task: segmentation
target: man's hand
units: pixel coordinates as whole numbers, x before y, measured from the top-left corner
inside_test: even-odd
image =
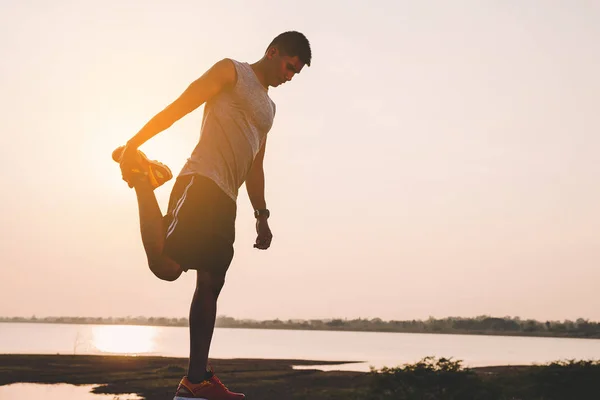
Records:
[[[256,222],[256,227],[257,235],[256,242],[253,247],[258,249],[265,250],[269,248],[272,240],[273,235],[272,234],[268,224],[267,218],[259,217]]]

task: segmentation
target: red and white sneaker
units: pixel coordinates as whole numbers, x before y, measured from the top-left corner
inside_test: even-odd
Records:
[[[128,176],[130,174],[133,176],[138,175],[142,175],[147,177],[152,187],[155,189],[174,177],[171,171],[166,165],[154,160],[149,160],[145,154],[141,151],[137,149],[137,163],[139,167],[131,171],[127,171]],[[112,159],[116,162],[120,163],[125,146],[120,146],[112,152]]]
[[[182,378],[175,395],[174,400],[187,400],[191,399],[208,400],[244,400],[246,395],[229,391],[225,385],[213,373],[212,377],[197,384],[191,383],[186,376]]]

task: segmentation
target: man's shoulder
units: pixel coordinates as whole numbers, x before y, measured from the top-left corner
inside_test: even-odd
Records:
[[[237,80],[237,65],[239,62],[233,59],[229,58],[223,58],[215,63],[211,68],[212,74],[216,77],[224,84],[229,85],[233,85]]]

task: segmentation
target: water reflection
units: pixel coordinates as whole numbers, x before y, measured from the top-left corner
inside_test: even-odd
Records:
[[[94,326],[92,330],[92,346],[98,350],[105,353],[122,354],[136,354],[151,353],[155,351],[156,343],[156,338],[158,331],[157,327],[147,326],[120,326],[107,325],[103,326]]]
[[[353,372],[357,371],[362,372],[369,372],[372,365],[369,363],[343,363],[345,364],[323,365],[293,365],[292,368],[296,370],[318,370],[327,372],[332,371],[349,371]]]
[[[109,394],[94,394],[90,391],[96,386],[92,385],[85,385],[77,386],[65,384],[41,384],[17,383],[0,387],[0,399],[16,399],[20,398],[33,399],[37,398],[47,400],[141,400],[141,398],[133,394],[121,394],[117,395]]]

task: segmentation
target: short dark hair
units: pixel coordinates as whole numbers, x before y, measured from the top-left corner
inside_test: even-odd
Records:
[[[306,65],[310,67],[312,55],[309,41],[302,33],[295,31],[288,31],[278,35],[268,46],[267,50],[274,46],[284,55],[293,57],[296,56]]]

